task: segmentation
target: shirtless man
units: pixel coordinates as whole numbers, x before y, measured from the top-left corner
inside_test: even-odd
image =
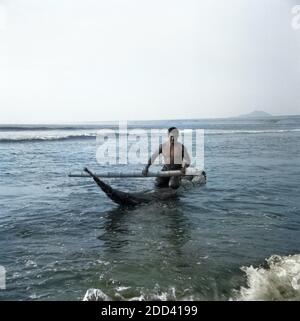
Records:
[[[149,168],[155,161],[157,157],[161,154],[163,155],[164,165],[161,171],[177,170],[181,170],[184,175],[186,168],[190,167],[191,160],[187,150],[184,145],[178,142],[179,131],[176,127],[172,127],[168,129],[168,140],[164,143],[160,145],[158,150],[150,157],[148,163],[142,172],[144,176],[147,176]],[[157,177],[155,185],[160,188],[163,187],[168,187],[176,189],[180,186],[181,181],[181,177],[175,176],[170,177]]]

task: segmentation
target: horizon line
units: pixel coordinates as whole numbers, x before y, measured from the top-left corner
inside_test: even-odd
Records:
[[[4,123],[0,123],[1,126],[12,125],[73,125],[86,124],[109,123],[113,123],[128,122],[126,123],[135,122],[152,122],[175,121],[188,121],[205,120],[238,119],[259,119],[277,117],[296,117],[300,116],[300,114],[279,114],[275,115],[271,114],[264,116],[246,116],[250,114],[243,114],[238,116],[218,117],[193,118],[181,118],[159,119],[148,119],[150,120],[145,119],[129,120],[105,120],[101,121],[101,120],[94,121],[88,120],[82,121],[60,122],[61,121],[55,122],[32,122],[28,123],[16,122]]]

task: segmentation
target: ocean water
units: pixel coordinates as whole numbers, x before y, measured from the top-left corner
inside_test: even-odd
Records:
[[[300,117],[273,117],[262,119],[230,119],[132,123],[131,127],[166,128],[172,124],[181,128],[200,128],[205,130],[205,168],[208,179],[206,186],[188,191],[175,200],[145,205],[130,209],[123,209],[112,203],[90,179],[67,178],[69,171],[80,171],[85,165],[99,172],[100,168],[96,161],[96,131],[107,126],[102,125],[34,126],[0,126],[0,265],[6,269],[6,290],[0,290],[0,300],[91,300],[95,299],[132,300],[300,300]],[[110,184],[123,190],[139,191],[153,186],[153,179],[109,179]]]

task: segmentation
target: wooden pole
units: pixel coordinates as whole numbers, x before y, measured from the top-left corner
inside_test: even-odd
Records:
[[[178,170],[166,171],[161,171],[153,172],[149,171],[147,176],[143,176],[142,172],[141,171],[125,172],[109,172],[95,173],[95,177],[96,176],[100,178],[137,178],[158,177],[162,177],[183,176],[199,176],[203,173],[202,172],[201,170],[191,169],[187,169],[185,174]],[[67,176],[72,177],[89,177],[91,176],[87,174],[83,172],[84,173],[71,173]]]

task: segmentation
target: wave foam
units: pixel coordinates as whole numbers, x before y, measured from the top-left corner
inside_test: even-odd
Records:
[[[297,129],[275,129],[255,130],[245,130],[241,129],[237,130],[209,130],[211,129],[205,130],[205,134],[217,135],[236,134],[271,134],[282,133],[299,132],[300,130],[299,128],[295,128]]]
[[[83,301],[109,301],[112,299],[107,295],[102,291],[103,290],[98,289],[88,289],[83,299]]]
[[[239,291],[236,291],[233,300],[252,301],[265,300],[269,301],[274,300],[300,300],[300,255],[281,256],[275,255],[266,260],[267,267],[260,267],[256,268],[252,266],[248,267],[243,267],[242,271],[246,273],[247,283],[247,287],[241,287]]]
[[[131,287],[120,287],[116,288],[114,294],[110,297],[104,293],[101,289],[88,289],[82,301],[107,301],[111,300],[132,301],[173,301],[178,299],[176,296],[176,290],[174,287],[170,287],[168,290],[164,291],[161,290],[157,284],[154,289],[151,291],[143,289],[144,288],[137,289],[131,293],[126,293],[119,293],[131,289]],[[191,298],[184,297],[179,300],[193,300],[192,296]]]
[[[0,143],[30,142],[53,141],[74,140],[78,140],[96,138],[98,131],[92,130],[53,130],[55,129],[47,130],[36,130],[41,128],[37,128],[34,130],[28,130],[23,131],[19,130],[3,132],[0,131]],[[300,131],[300,129],[257,130],[219,130],[205,129],[205,135],[234,135],[238,134],[242,135],[259,134],[283,133],[298,132]],[[152,129],[150,134],[159,136],[164,134],[166,135],[166,129],[161,130],[159,129]],[[187,135],[192,133],[192,129],[185,129],[184,133]],[[100,134],[104,134],[107,130],[107,133],[109,133],[111,129],[102,129]],[[116,131],[117,135],[121,135],[126,132],[122,131]],[[150,133],[149,130],[145,129],[148,134]],[[129,129],[129,133],[130,131],[133,129]]]
[[[95,138],[97,134],[93,133],[86,133],[82,134],[64,135],[48,135],[22,136],[9,137],[1,138],[0,136],[0,143],[4,143],[25,142],[33,142],[54,141],[74,140],[79,139],[86,139]]]
[[[233,296],[228,300],[235,301],[296,301],[300,300],[300,254],[295,255],[283,256],[274,255],[267,259],[265,265],[257,267],[250,266],[240,268],[245,274],[247,286],[241,286],[239,290],[233,290]],[[84,297],[83,301],[105,301],[110,300],[133,301],[174,301],[178,300],[185,301],[204,300],[203,296],[195,295],[190,293],[189,289],[184,290],[184,293],[178,296],[175,287],[171,287],[167,289],[163,290],[157,285],[152,290],[142,288],[138,288],[131,291],[131,287],[117,287],[111,297],[106,294],[100,289],[88,289]]]

